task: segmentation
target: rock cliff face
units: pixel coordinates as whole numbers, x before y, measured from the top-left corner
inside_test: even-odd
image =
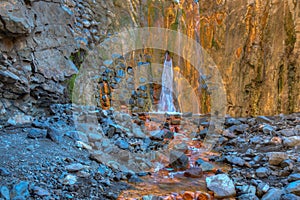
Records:
[[[239,0],[229,1],[223,0],[203,1],[184,0],[178,4],[173,1],[136,1],[124,2],[122,7],[133,8],[123,10],[120,20],[124,23],[140,26],[149,26],[169,28],[183,32],[200,43],[217,64],[220,71],[227,91],[228,113],[235,116],[256,115],[272,115],[280,113],[300,112],[300,69],[299,65],[300,39],[300,5],[299,1],[285,0],[255,0],[243,1]],[[187,65],[181,72],[186,76],[192,66]]]
[[[42,108],[54,103],[64,103],[69,101],[67,88],[70,77],[78,72],[79,64],[85,52],[99,42],[107,33],[111,24],[110,15],[110,8],[112,5],[110,1],[50,0],[41,1],[29,0],[4,0],[0,2],[0,113],[8,117],[12,114],[23,113],[33,113],[39,110],[35,108]]]
[[[35,113],[36,109],[46,107],[50,104],[58,102],[63,103],[69,101],[68,88],[72,75],[76,74],[86,52],[101,42],[106,36],[123,27],[153,26],[180,30],[200,43],[217,64],[223,78],[227,93],[228,113],[232,115],[270,115],[281,113],[300,112],[300,69],[299,65],[300,41],[300,2],[290,0],[251,0],[247,2],[239,0],[227,1],[223,0],[207,1],[184,0],[179,5],[173,1],[144,1],[130,0],[126,1],[82,0],[2,0],[0,4],[0,114],[6,114],[18,112],[27,113]],[[180,69],[183,75],[189,77],[193,71],[193,67],[187,63]]]

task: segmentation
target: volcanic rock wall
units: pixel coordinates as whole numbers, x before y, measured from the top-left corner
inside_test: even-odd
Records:
[[[300,112],[300,68],[299,64],[300,40],[300,1],[284,0],[235,0],[231,1],[221,0],[205,1],[183,0],[179,5],[173,1],[139,1],[133,0],[123,2],[123,7],[127,8],[120,12],[119,18],[123,23],[140,26],[163,27],[183,32],[200,43],[216,63],[221,73],[227,91],[228,113],[235,116],[246,115],[272,115],[280,113]],[[190,73],[192,67],[186,63],[181,72],[185,77],[192,77]],[[116,1],[119,5],[123,1]]]
[[[64,103],[69,101],[68,88],[70,77],[78,72],[79,65],[82,60],[85,53],[92,48],[104,38],[109,31],[109,27],[112,22],[111,1],[55,0],[46,0],[42,1],[28,0],[2,0],[0,3],[0,113],[4,116],[2,120],[14,114],[20,113],[33,114],[38,112],[38,108],[48,107],[52,103]]]

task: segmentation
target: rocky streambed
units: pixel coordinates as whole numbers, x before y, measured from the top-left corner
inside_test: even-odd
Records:
[[[162,199],[211,199],[215,198],[226,199],[300,199],[300,160],[299,156],[300,134],[300,114],[282,115],[271,117],[261,116],[253,118],[226,118],[224,129],[220,131],[214,149],[206,152],[202,147],[208,128],[209,117],[204,117],[200,120],[195,120],[191,115],[185,115],[179,124],[162,123],[154,118],[147,120],[136,114],[130,115],[123,112],[71,105],[52,105],[49,113],[39,117],[25,116],[14,116],[2,124],[0,134],[0,199]],[[162,152],[170,147],[169,154],[157,154],[152,152]],[[149,157],[142,157],[146,154],[152,155],[149,163]]]

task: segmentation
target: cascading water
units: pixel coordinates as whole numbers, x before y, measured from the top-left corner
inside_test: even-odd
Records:
[[[170,57],[168,51],[165,56],[164,67],[162,77],[162,88],[160,96],[160,100],[158,108],[158,111],[167,112],[176,112],[175,106],[174,106],[172,94],[173,92],[173,71],[172,60]]]

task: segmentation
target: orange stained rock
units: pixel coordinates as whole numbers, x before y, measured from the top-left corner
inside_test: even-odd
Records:
[[[220,25],[223,23],[223,22],[226,16],[224,12],[219,12],[215,14],[215,19],[219,26]]]
[[[166,196],[168,197],[163,197],[163,200],[174,200],[174,197],[170,196]]]
[[[184,200],[194,200],[195,194],[195,193],[190,191],[186,191],[182,196]]]
[[[236,51],[236,57],[239,58],[240,58],[242,51],[242,47],[239,47]]]
[[[110,92],[109,91],[109,87],[107,82],[103,82],[103,89],[105,94],[109,94]]]
[[[218,5],[223,4],[224,0],[216,0],[216,2]]]
[[[273,137],[271,140],[272,143],[275,144],[281,144],[282,143],[282,139],[279,137]]]
[[[204,192],[198,191],[195,193],[195,199],[198,200],[212,200],[213,199],[210,195],[210,194]]]

